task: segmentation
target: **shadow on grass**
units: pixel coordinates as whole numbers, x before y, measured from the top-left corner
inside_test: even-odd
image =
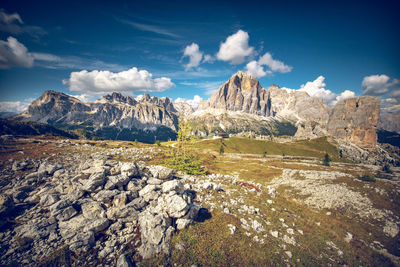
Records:
[[[203,222],[207,220],[212,218],[212,216],[210,212],[205,208],[201,208],[199,211],[197,218],[194,220],[197,222]]]

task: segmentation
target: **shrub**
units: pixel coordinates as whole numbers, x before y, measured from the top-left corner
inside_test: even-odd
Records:
[[[375,176],[374,178],[371,174],[364,174],[362,175],[357,176],[357,180],[358,179],[365,182],[376,182]]]
[[[136,145],[138,145],[138,140],[136,138],[134,141],[135,146]]]
[[[328,154],[326,153],[324,157],[323,164],[325,166],[330,166],[330,162],[331,160]]]
[[[264,151],[263,153],[263,157],[266,157],[267,153],[267,151]]]
[[[159,140],[156,140],[155,143],[157,146],[161,146],[161,144]]]
[[[224,148],[222,144],[221,143],[219,150],[219,154],[222,155],[224,154]]]

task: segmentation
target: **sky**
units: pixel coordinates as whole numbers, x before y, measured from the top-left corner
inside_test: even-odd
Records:
[[[116,91],[127,95],[136,96],[146,93],[157,97],[167,96],[176,101],[186,101],[195,106],[200,99],[206,99],[237,71],[249,72],[257,77],[264,88],[272,84],[288,89],[305,91],[313,96],[320,97],[332,105],[345,98],[364,95],[374,95],[380,97],[384,107],[400,110],[400,30],[400,1],[205,1],[52,1],[37,1],[1,0],[0,5],[0,111],[20,112],[45,91],[52,90],[63,92],[85,101],[93,101],[106,94]]]

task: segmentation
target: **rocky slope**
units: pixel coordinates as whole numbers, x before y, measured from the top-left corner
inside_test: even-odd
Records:
[[[377,135],[376,131],[379,120],[379,100],[375,97],[366,96],[364,97],[354,98],[348,99],[338,102],[330,113],[327,129],[328,133],[337,138],[348,141],[360,147],[374,149],[377,143]]]

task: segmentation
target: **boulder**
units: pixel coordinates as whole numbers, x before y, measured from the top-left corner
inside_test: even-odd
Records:
[[[152,165],[154,166],[148,166],[150,174],[155,178],[163,180],[171,179],[173,177],[174,173],[174,172],[172,169],[161,166]]]
[[[164,193],[175,192],[178,194],[183,194],[184,190],[184,188],[182,184],[179,180],[173,180],[165,182],[162,185],[162,192]]]
[[[131,178],[139,176],[139,174],[140,174],[137,166],[135,162],[121,162],[120,165],[120,169],[121,175],[122,175],[126,177]]]
[[[96,188],[103,186],[105,182],[105,176],[104,172],[96,172],[98,173],[93,173],[84,183],[82,187],[82,190],[89,192],[94,192]]]

